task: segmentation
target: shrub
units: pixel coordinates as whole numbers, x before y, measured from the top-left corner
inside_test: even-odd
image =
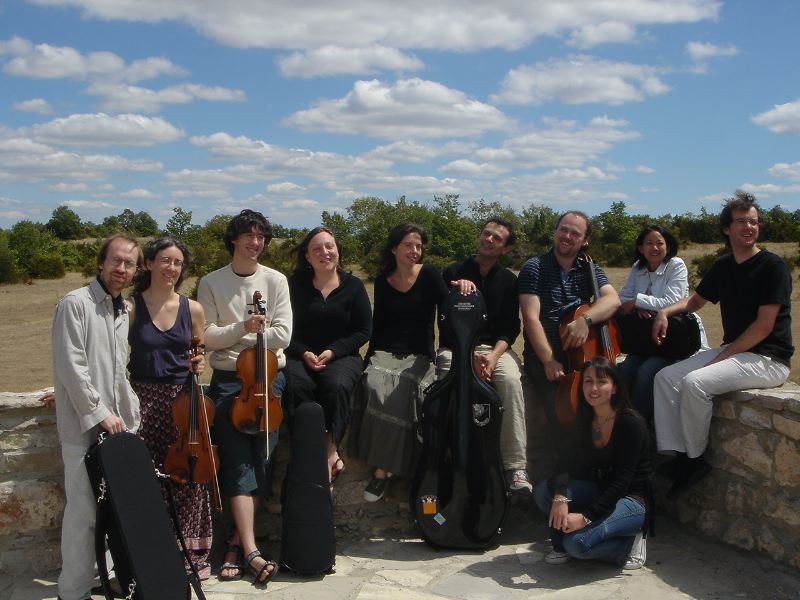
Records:
[[[29,264],[28,273],[32,278],[51,279],[59,279],[65,277],[65,266],[60,254],[36,254],[31,259]]]

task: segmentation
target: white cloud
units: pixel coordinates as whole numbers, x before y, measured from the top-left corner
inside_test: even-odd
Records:
[[[751,120],[755,123],[765,127],[775,133],[779,133],[800,134],[800,99],[793,102],[777,105],[772,109],[754,116]]]
[[[115,206],[107,202],[95,200],[69,200],[61,203],[73,209],[78,208],[86,208],[90,209],[107,208],[112,208]]]
[[[150,199],[158,197],[148,190],[140,188],[136,188],[119,194],[120,198],[133,199]]]
[[[392,86],[377,80],[357,81],[352,90],[344,98],[319,100],[313,108],[297,112],[285,119],[283,124],[296,127],[304,131],[323,131],[337,133],[358,134],[387,139],[412,139],[476,135],[491,130],[508,129],[513,122],[496,108],[468,97],[462,92],[432,81],[413,78],[398,81]]]
[[[568,104],[600,103],[614,105],[641,101],[648,97],[667,93],[670,89],[659,77],[661,70],[651,66],[620,62],[612,62],[585,55],[579,55],[561,59],[554,59],[532,65],[524,65],[509,71],[502,84],[500,93],[493,100],[511,104],[541,104],[553,101],[559,101]]]
[[[583,49],[587,49],[605,43],[614,43],[629,42],[635,39],[636,30],[633,24],[629,22],[619,21],[609,21],[605,22],[588,24],[575,30],[568,41],[568,45]]]
[[[112,116],[102,113],[95,114],[73,114],[68,117],[56,119],[46,123],[34,125],[29,129],[31,137],[41,142],[70,145],[131,145],[146,146],[175,141],[183,137],[184,133],[162,118],[130,114]]]
[[[776,194],[791,193],[795,194],[800,192],[800,184],[782,185],[769,183],[765,184],[755,184],[747,182],[739,186],[740,189],[758,196],[768,196],[772,194]]]
[[[704,62],[711,58],[734,56],[739,53],[739,49],[732,44],[721,46],[703,42],[689,42],[686,46],[686,51],[692,60],[699,62]]]
[[[306,187],[287,181],[275,184],[271,184],[266,187],[267,192],[275,194],[291,194],[305,191]]]
[[[16,110],[24,112],[28,112],[46,115],[52,113],[53,111],[52,107],[47,100],[40,98],[36,98],[14,103],[12,107]]]
[[[439,157],[457,154],[462,154],[472,151],[477,147],[474,143],[457,141],[436,145],[410,141],[399,141],[378,146],[362,155],[364,157],[373,157],[395,162],[418,164],[425,164]]]
[[[160,90],[154,90],[142,87],[117,83],[94,83],[87,88],[87,93],[102,97],[102,106],[104,110],[119,112],[124,111],[154,113],[160,111],[164,105],[189,103],[197,99],[215,102],[242,102],[246,100],[246,94],[241,90],[226,88],[217,86],[213,87],[195,84],[179,84],[167,87]]]
[[[800,181],[800,162],[796,162],[791,164],[787,163],[777,163],[767,170],[772,175],[776,177]]]
[[[655,172],[655,169],[645,165],[638,165],[635,167],[635,171],[639,173],[646,174],[651,174]]]
[[[25,39],[16,36],[0,44],[0,56],[7,54],[11,56],[2,69],[10,75],[40,79],[54,79],[69,78],[79,80],[113,79],[129,81],[137,81],[165,75],[179,76],[187,74],[185,70],[165,58],[153,57],[135,61],[129,65],[120,57],[114,53],[105,51],[90,52],[85,54],[71,47],[50,45],[45,43],[35,44]]]
[[[66,183],[62,182],[47,187],[47,190],[53,192],[61,192],[70,193],[81,192],[85,192],[89,191],[89,186],[85,183]]]
[[[37,4],[81,7],[87,16],[128,21],[153,22],[170,20],[188,24],[203,34],[223,44],[241,48],[253,47],[309,49],[329,45],[348,47],[364,47],[376,44],[396,48],[427,48],[470,51],[486,48],[519,49],[539,36],[557,36],[594,26],[601,29],[605,23],[625,23],[631,26],[698,22],[717,18],[722,8],[721,0],[605,0],[601,2],[567,2],[563,0],[470,2],[459,0],[441,0],[437,2],[397,2],[393,0],[374,0],[370,2],[330,2],[326,0],[274,1],[244,0],[232,3],[206,1],[201,3],[182,0],[126,0],[115,2],[103,0],[31,0]]]
[[[402,71],[420,70],[424,65],[419,59],[396,49],[377,45],[359,48],[348,48],[329,45],[302,52],[295,52],[276,60],[283,76],[308,78],[322,76],[351,74],[361,75],[374,73],[380,70]]]
[[[449,162],[441,167],[439,171],[471,177],[495,176],[500,174],[507,173],[510,169],[501,165],[488,163],[477,163],[471,160],[465,159],[460,159]]]

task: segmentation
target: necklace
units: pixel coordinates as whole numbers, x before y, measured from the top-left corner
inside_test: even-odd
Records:
[[[613,420],[616,415],[616,411],[610,415],[600,424],[596,427],[592,426],[592,439],[596,441],[601,439],[602,435],[602,428],[611,420]]]

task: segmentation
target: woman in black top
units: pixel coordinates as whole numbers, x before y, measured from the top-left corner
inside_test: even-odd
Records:
[[[582,366],[577,417],[566,446],[562,449],[553,477],[540,483],[534,494],[539,509],[548,514],[553,551],[544,557],[548,564],[560,564],[572,558],[604,560],[628,569],[640,568],[645,562],[645,534],[652,473],[647,428],[643,418],[631,408],[625,384],[617,368],[605,358],[597,356]]]
[[[381,272],[375,280],[373,333],[368,354],[369,361],[360,390],[363,394],[364,416],[356,436],[358,456],[376,470],[364,493],[366,501],[377,501],[383,496],[388,479],[393,475],[408,476],[411,470],[414,445],[414,425],[422,399],[422,391],[435,379],[434,324],[437,306],[449,293],[440,272],[433,265],[422,265],[423,249],[428,237],[418,225],[403,222],[391,230],[380,257]]]
[[[327,227],[317,227],[309,232],[294,251],[296,255],[296,268],[288,281],[293,314],[292,340],[286,350],[287,360],[285,370],[287,377],[287,386],[285,394],[287,412],[292,415],[294,407],[304,402],[316,401],[323,407],[328,438],[328,463],[331,482],[344,470],[344,464],[337,450],[351,417],[353,390],[360,376],[363,363],[358,349],[369,340],[372,324],[369,298],[361,280],[342,270],[339,245],[332,232]]]

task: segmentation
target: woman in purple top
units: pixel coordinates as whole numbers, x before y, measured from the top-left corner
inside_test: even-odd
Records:
[[[141,419],[139,435],[143,438],[158,469],[162,470],[168,448],[177,438],[177,429],[172,416],[173,401],[187,386],[190,378],[188,350],[193,336],[199,337],[202,343],[205,318],[201,304],[177,293],[192,257],[185,245],[171,238],[160,238],[150,242],[144,249],[145,268],[137,274],[128,307],[130,317],[129,342],[131,347],[129,367],[131,384],[140,399]],[[161,487],[166,499],[165,485],[171,485],[186,543],[201,579],[206,579],[211,575],[209,558],[212,540],[212,524],[209,491],[207,485],[195,484],[179,485],[167,480]],[[200,355],[190,360],[196,373],[203,373],[206,358]]]

